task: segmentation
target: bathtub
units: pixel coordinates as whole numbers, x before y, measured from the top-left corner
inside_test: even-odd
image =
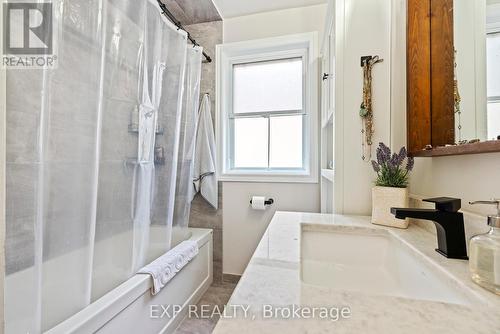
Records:
[[[115,288],[104,294],[86,307],[68,318],[45,331],[46,334],[95,333],[105,334],[110,333],[145,333],[172,333],[185,316],[188,310],[188,305],[196,303],[212,283],[212,229],[190,229],[190,240],[196,240],[199,246],[199,254],[178,273],[157,295],[152,296],[150,292],[152,281],[149,275],[137,274]],[[71,279],[68,279],[68,286],[60,286],[54,287],[53,292],[61,295],[60,300],[45,307],[46,314],[57,314],[61,312],[69,312],[63,296],[71,294],[73,301],[78,292],[71,288]],[[22,306],[10,308],[6,314],[6,333],[21,333],[23,317]],[[25,273],[21,272],[6,277],[6,284],[14,284],[22,280]],[[162,312],[163,308],[168,308],[168,304],[177,308],[176,314]],[[9,289],[6,293],[28,293],[30,292]]]

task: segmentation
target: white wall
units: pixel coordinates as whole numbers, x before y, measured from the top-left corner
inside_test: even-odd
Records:
[[[376,0],[336,0],[336,66],[337,72],[335,128],[335,211],[338,213],[371,215],[371,190],[375,175],[369,162],[362,159],[361,121],[359,115],[359,110],[361,102],[363,80],[359,57],[367,55],[377,55],[385,61],[376,65],[373,70],[373,84],[374,134],[372,156],[375,157],[375,150],[379,142],[383,142],[389,145],[394,142],[391,139],[391,108],[400,108],[401,103],[396,107],[397,99],[391,100],[391,89],[404,89],[404,86],[391,84],[391,80],[400,73],[391,71],[392,59],[391,44],[393,40],[393,33],[391,29],[391,20],[395,18],[393,14],[393,8],[397,8],[398,1]],[[401,63],[400,57],[394,60]],[[405,126],[398,123],[393,126]],[[403,116],[399,121],[405,121]]]
[[[244,270],[276,210],[285,211],[319,212],[319,190],[317,184],[259,183],[224,182],[223,188],[223,269],[225,274],[241,274]],[[275,204],[264,211],[252,210],[249,204],[252,195],[262,195],[275,200]]]
[[[319,5],[281,10],[256,14],[238,17],[230,18],[224,20],[224,30],[223,37],[224,43],[228,43],[256,39],[308,32],[319,31],[319,41],[322,41],[327,5]]]
[[[500,198],[500,153],[492,153],[490,154],[485,154],[429,158],[419,158],[416,162],[416,167],[412,177],[412,181],[410,190],[412,194],[421,197],[446,196],[454,197],[462,199],[462,208],[467,211],[478,213],[484,215],[495,213],[494,207],[482,206],[470,206],[467,202],[475,200],[488,200],[492,198]]]
[[[241,275],[276,210],[319,212],[320,208],[320,192],[319,183],[310,184],[296,183],[262,183],[224,182],[223,187],[223,273]],[[319,31],[319,40],[322,40],[325,19],[327,8],[326,4],[313,6],[283,10],[232,18],[224,20],[224,43],[234,42],[315,31]],[[274,198],[276,202],[271,209],[264,212],[260,211],[254,211],[249,208],[249,201],[252,195],[263,195]]]

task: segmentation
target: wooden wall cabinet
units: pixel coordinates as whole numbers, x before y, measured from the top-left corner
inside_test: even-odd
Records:
[[[500,152],[500,140],[495,140],[463,145],[455,145],[454,80],[455,61],[454,46],[454,0],[407,0],[407,145],[410,155],[418,157],[425,157],[496,152]],[[423,150],[428,144],[434,148],[430,150]]]
[[[455,143],[454,122],[454,95],[453,91],[454,75],[453,22],[453,0],[408,0],[407,47],[407,130],[407,143],[409,152],[417,157],[428,144],[434,147]]]

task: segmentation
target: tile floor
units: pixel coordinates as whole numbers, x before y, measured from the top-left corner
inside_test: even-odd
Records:
[[[210,312],[217,305],[222,312],[224,306],[228,301],[236,285],[235,283],[221,282],[223,283],[214,283],[201,298],[197,305],[210,305]],[[210,319],[188,318],[184,319],[174,333],[177,334],[211,334],[219,319],[219,317],[215,317]]]

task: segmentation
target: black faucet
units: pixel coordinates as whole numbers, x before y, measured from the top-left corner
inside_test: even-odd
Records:
[[[437,252],[449,258],[458,259],[468,259],[467,255],[464,222],[463,214],[457,211],[461,208],[461,200],[456,198],[441,197],[423,200],[427,202],[435,203],[435,209],[398,208],[391,208],[391,213],[398,219],[413,218],[434,221],[437,231],[438,245]]]

